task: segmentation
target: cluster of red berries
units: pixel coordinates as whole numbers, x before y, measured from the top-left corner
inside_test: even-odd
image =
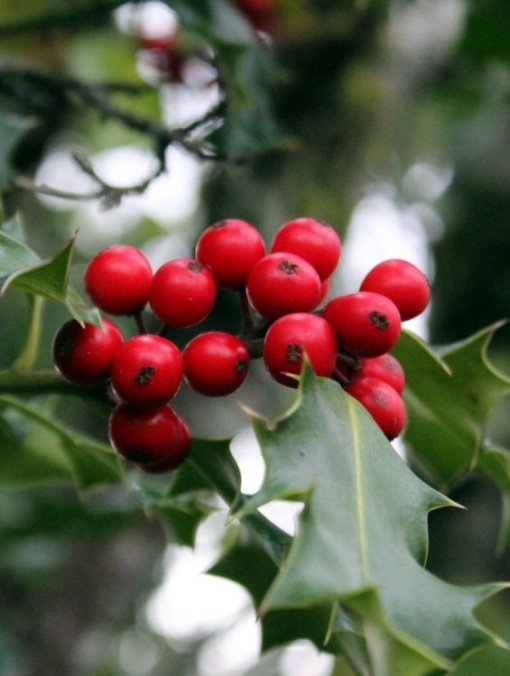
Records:
[[[155,34],[150,34],[142,32],[137,36],[139,48],[147,55],[149,61],[164,81],[178,83],[189,83],[199,79],[193,77],[193,65],[198,66],[196,59],[200,60],[203,56],[198,52],[191,53],[189,47],[184,46],[180,33],[180,26],[178,25]],[[276,5],[278,0],[233,0],[236,7],[247,20],[255,32],[269,33],[274,25]]]
[[[317,375],[333,378],[365,406],[390,440],[400,434],[406,418],[402,396],[405,380],[401,365],[389,352],[397,341],[403,321],[422,313],[429,301],[429,288],[426,278],[413,264],[402,260],[385,260],[366,275],[359,292],[338,296],[319,309],[328,292],[330,279],[341,257],[341,241],[329,224],[313,218],[298,218],[284,224],[275,235],[268,254],[260,231],[245,221],[231,218],[208,227],[198,239],[194,258],[180,258],[167,261],[154,272],[142,251],[127,245],[112,246],[99,252],[89,263],[84,274],[85,291],[100,310],[114,316],[134,315],[140,332],[125,340],[114,322],[104,317],[101,327],[70,320],[59,329],[53,341],[54,364],[62,376],[76,384],[95,384],[107,381],[116,404],[109,421],[110,443],[122,456],[149,472],[164,472],[177,466],[188,455],[191,432],[170,404],[184,378],[195,391],[211,396],[225,396],[239,389],[249,372],[250,359],[261,356],[270,375],[281,384],[296,388],[305,355]],[[167,330],[196,326],[212,312],[218,288],[239,293],[244,323],[239,337],[222,331],[207,331],[192,338],[181,351],[167,336]],[[148,305],[161,326],[156,333],[147,333],[142,313]]]

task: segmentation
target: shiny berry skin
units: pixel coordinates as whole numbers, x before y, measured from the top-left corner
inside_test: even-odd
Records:
[[[315,269],[306,261],[296,254],[277,252],[261,258],[251,269],[247,282],[247,290],[249,301],[259,314],[268,319],[273,319],[291,312],[307,312],[313,309],[318,305],[321,295],[321,281]]]
[[[199,393],[210,396],[226,396],[239,388],[248,374],[250,357],[248,349],[243,341],[231,334],[214,331],[201,334],[193,338],[185,347],[183,353],[185,377],[192,388]]]
[[[389,259],[380,263],[370,270],[361,283],[360,290],[379,293],[391,299],[400,311],[402,321],[413,318],[421,314],[426,308],[430,300],[430,287],[426,276],[413,264],[407,261],[399,259]]]
[[[376,378],[366,377],[355,381],[345,387],[345,391],[361,403],[370,414],[388,439],[394,439],[402,432],[406,419],[406,412],[403,400],[392,386]]]
[[[189,454],[191,441],[191,437],[190,432],[185,422],[178,415],[177,424],[177,432],[174,441],[172,452],[164,459],[149,463],[139,464],[140,469],[147,473],[154,474],[161,474],[173,470]]]
[[[361,359],[360,369],[355,373],[354,379],[360,379],[369,377],[378,379],[385,382],[391,386],[401,395],[405,388],[405,375],[403,367],[397,359],[392,355],[387,353],[378,357]]]
[[[297,387],[297,379],[285,374],[301,374],[305,353],[316,375],[330,377],[335,367],[337,351],[337,341],[333,330],[327,321],[320,316],[308,313],[291,313],[278,318],[269,328],[264,339],[263,350],[263,359],[266,367],[270,374],[277,382],[290,387]]]
[[[113,361],[124,341],[120,329],[112,322],[106,318],[102,318],[102,328],[91,324],[82,325],[76,320],[72,319],[63,324],[54,336],[52,347],[53,359],[56,370],[68,381],[77,384],[100,384],[109,378]]]
[[[328,295],[330,290],[331,284],[330,278],[326,279],[321,282],[321,288],[319,302],[318,304],[320,304],[325,300]]]
[[[84,274],[84,281],[85,289],[91,299],[98,308],[113,315],[132,315],[142,310],[147,303],[153,275],[150,263],[142,252],[134,247],[127,245],[114,245],[103,250],[93,257],[86,268]]]
[[[187,444],[179,417],[171,407],[167,405],[148,409],[139,409],[126,404],[120,404],[113,411],[109,420],[109,434],[110,442],[115,451],[128,460],[140,465],[148,465],[162,462],[166,463],[165,471],[173,468],[180,464],[189,452],[189,434]]]
[[[341,349],[353,355],[361,357],[375,357],[383,354],[391,349],[399,338],[401,327],[400,313],[394,303],[386,297],[376,293],[366,292],[358,292],[337,297],[328,302],[321,315],[330,323],[336,334]]]
[[[111,372],[111,383],[115,393],[121,401],[139,407],[153,407],[165,403],[175,395],[182,381],[184,370],[182,354],[177,346],[171,341],[159,336],[150,334],[144,334],[132,337],[125,342],[118,351],[113,361]]]
[[[270,249],[271,253],[278,252],[287,252],[297,254],[309,262],[316,270],[322,281],[331,276],[338,264],[341,254],[341,244],[340,239],[333,227],[323,221],[306,217],[302,217],[290,221],[281,226],[275,235]]]
[[[165,324],[171,327],[182,328],[194,326],[206,318],[213,306],[216,298],[216,287],[214,279],[210,270],[197,260],[190,258],[178,258],[165,263],[155,272],[151,288],[149,301],[154,314]]]
[[[266,254],[265,245],[261,235],[255,227],[245,221],[237,219],[226,219],[208,227],[201,235],[198,240],[195,253],[197,259],[210,269],[218,286],[227,289],[238,290],[245,286],[249,272],[255,263]]]

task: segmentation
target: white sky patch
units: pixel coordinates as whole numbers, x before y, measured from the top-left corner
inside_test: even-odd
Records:
[[[327,676],[332,673],[334,662],[334,658],[330,655],[323,653],[319,653],[317,649],[308,641],[298,641],[287,648],[282,655],[279,666],[281,676]]]
[[[241,474],[241,491],[248,495],[256,493],[260,488],[263,482],[265,474],[265,463],[256,436],[251,427],[245,427],[233,440],[231,444],[231,452],[239,467]],[[298,502],[279,500],[274,500],[259,508],[260,512],[281,529],[291,535],[295,535],[298,516],[303,508],[303,504]]]
[[[249,610],[236,618],[235,624],[207,641],[200,652],[198,660],[198,676],[242,676],[247,669],[257,664],[260,654],[260,626],[253,611]]]
[[[237,434],[231,443],[231,452],[239,467],[241,474],[241,491],[246,494],[251,495],[258,491],[262,484],[265,473],[265,467],[260,448],[254,432],[251,427],[246,427]]]
[[[151,626],[162,635],[176,642],[189,642],[217,631],[224,631],[231,628],[237,617],[250,615],[255,624],[255,615],[248,592],[239,585],[222,578],[205,574],[206,570],[212,565],[219,555],[221,538],[223,534],[225,514],[215,513],[202,524],[197,535],[197,544],[195,550],[171,544],[168,549],[165,578],[161,586],[149,600],[146,607],[147,618]],[[247,650],[253,647],[254,635],[246,636]],[[258,653],[259,638],[257,634],[256,641],[256,650]]]
[[[65,143],[57,144],[48,152],[43,161],[39,166],[35,178],[35,183],[54,189],[81,194],[93,192],[98,187],[91,177],[84,173],[72,156],[72,152],[84,152],[77,142],[74,147],[69,143]],[[38,194],[40,201],[47,207],[55,211],[65,211],[77,209],[77,205],[75,201],[42,194]]]
[[[119,8],[115,13],[117,24],[120,30],[128,34],[134,34],[141,33],[146,36],[157,37],[164,35],[172,35],[176,30],[178,26],[178,18],[175,12],[162,2],[153,1],[142,4],[127,3]]]
[[[171,235],[173,230],[192,217],[199,205],[199,188],[203,174],[203,168],[197,160],[178,148],[170,148],[167,152],[167,162],[168,170],[154,180],[143,194],[125,196],[119,205],[113,209],[105,210],[95,201],[74,205],[76,227],[80,229],[79,246],[86,253],[94,253],[102,247],[119,241],[128,230],[138,226],[142,219],[147,218],[156,222]],[[154,168],[154,159],[150,152],[134,146],[126,146],[105,151],[91,158],[94,169],[101,178],[111,185],[123,187],[136,184],[144,180]],[[57,184],[54,176],[53,185]]]

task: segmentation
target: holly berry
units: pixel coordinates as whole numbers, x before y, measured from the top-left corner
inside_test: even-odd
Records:
[[[186,59],[179,39],[177,31],[170,31],[163,33],[154,35],[142,34],[138,36],[139,44],[142,49],[147,51],[156,68],[165,80],[178,83],[183,82],[183,71],[186,63]]]
[[[361,359],[360,368],[354,373],[354,380],[371,377],[385,382],[391,386],[401,395],[405,388],[405,373],[403,368],[399,361],[391,354],[384,354],[374,358],[367,358]]]
[[[68,381],[77,384],[97,384],[106,381],[110,374],[113,361],[124,341],[120,329],[110,320],[102,318],[102,327],[91,324],[81,325],[77,320],[73,319],[62,325],[55,335],[52,345],[53,360],[56,370]]]
[[[262,236],[255,227],[245,221],[237,219],[226,219],[208,227],[201,235],[197,243],[195,255],[197,259],[211,270],[217,285],[223,288],[236,290],[244,287],[249,273],[254,264],[265,255],[265,246]]]
[[[172,452],[164,459],[149,463],[138,465],[144,472],[152,474],[159,474],[167,472],[174,469],[189,454],[191,441],[191,437],[189,429],[184,421],[178,415],[177,424],[177,432],[174,441]]]
[[[165,471],[175,468],[184,460],[189,451],[189,435],[185,436],[183,424],[179,417],[171,407],[167,405],[149,409],[141,409],[122,403],[113,410],[109,422],[109,438],[113,448],[126,459],[142,466],[154,469],[155,464],[165,463]]]
[[[212,274],[209,269],[197,260],[190,258],[180,258],[166,262],[155,273],[150,291],[149,301],[154,314],[167,326],[183,328],[195,325],[202,321],[210,313],[216,298],[216,285]]]
[[[271,253],[278,252],[288,252],[296,254],[303,258],[314,267],[322,280],[327,279],[334,271],[340,259],[341,253],[341,244],[340,239],[333,227],[323,221],[307,217],[303,217],[289,221],[282,226],[275,235],[270,249]]]
[[[244,381],[248,373],[250,355],[247,347],[243,341],[230,334],[216,331],[201,334],[192,339],[187,345],[183,352],[185,376],[191,387],[202,394],[212,396],[225,396],[237,390]]]
[[[249,19],[255,30],[262,31],[267,31],[271,30],[273,22],[275,7],[276,9],[277,0],[235,0],[236,4],[242,13]]]
[[[93,257],[84,272],[84,278],[85,290],[98,308],[113,315],[130,315],[141,311],[147,303],[153,275],[150,263],[142,252],[134,247],[127,245],[114,245],[103,250]]]
[[[337,351],[337,341],[334,332],[329,323],[320,316],[308,313],[291,313],[278,318],[269,328],[264,339],[263,350],[263,359],[266,367],[271,375],[277,382],[290,387],[297,387],[297,379],[287,374],[294,374],[299,375],[306,355],[315,373],[319,376],[330,377],[335,367]]]
[[[376,378],[366,377],[355,381],[345,386],[345,391],[361,403],[370,414],[388,439],[393,439],[402,432],[406,419],[405,405],[401,397],[391,385]]]
[[[401,327],[400,313],[394,303],[386,297],[376,293],[366,292],[358,292],[333,298],[325,307],[323,311],[323,316],[332,326],[336,334],[341,348],[351,354],[361,357],[375,357],[389,351],[399,338]]]
[[[156,406],[165,403],[175,395],[182,381],[184,369],[182,355],[178,347],[171,341],[160,336],[149,334],[143,334],[131,338],[124,343],[118,351],[113,362],[111,372],[111,383],[114,391],[121,401],[135,406],[144,407]]]
[[[293,312],[307,312],[313,309],[318,305],[321,295],[321,281],[315,269],[306,260],[295,254],[278,252],[267,255],[256,262],[250,271],[247,282],[247,291],[250,302],[259,314],[268,319],[274,319],[285,314]]]
[[[380,263],[370,270],[361,283],[360,290],[379,293],[391,299],[397,307],[403,321],[416,317],[424,311],[430,301],[430,290],[427,278],[416,266],[407,261],[399,259],[389,259]]]

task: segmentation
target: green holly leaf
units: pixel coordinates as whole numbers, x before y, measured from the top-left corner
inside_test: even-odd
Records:
[[[247,21],[243,19],[241,13],[235,8],[231,2],[223,0],[165,0],[167,4],[177,12],[181,23],[186,29],[200,33],[213,42],[218,48],[223,44],[237,44],[242,45],[255,44],[256,40],[253,32],[250,28]]]
[[[41,406],[36,407],[12,396],[0,396],[0,406],[17,416],[16,429],[21,431],[13,443],[1,448],[5,458],[0,474],[0,485],[30,485],[34,483],[57,483],[74,484],[79,492],[84,495],[91,490],[117,483],[123,478],[121,462],[111,447],[76,433],[52,418],[50,411]]]
[[[510,655],[508,651],[502,648],[494,646],[490,646],[469,655],[464,659],[450,672],[450,676],[507,676],[510,672]]]
[[[502,553],[510,544],[510,452],[503,448],[490,447],[483,450],[478,459],[477,468],[491,478],[500,489],[502,498],[502,513],[497,546],[497,552]]]
[[[364,632],[368,655],[379,655],[375,674],[396,674],[402,662],[418,665],[409,674],[422,674],[424,661],[445,669],[468,651],[495,642],[494,638],[474,617],[473,610],[483,600],[501,589],[501,584],[459,588],[435,577],[423,567],[427,551],[427,515],[430,510],[453,505],[450,500],[420,480],[399,457],[365,409],[332,380],[316,378],[310,368],[305,368],[295,404],[286,416],[271,428],[264,420],[254,417],[253,423],[267,466],[262,488],[238,510],[235,516],[245,518],[261,506],[275,499],[301,500],[305,503],[299,519],[298,531],[281,568],[259,607],[260,615],[276,609],[316,607],[323,604],[339,602],[349,608],[364,628],[369,620],[371,629]],[[380,654],[381,636],[391,640],[392,649]]]
[[[40,296],[64,305],[73,317],[79,321],[96,324],[100,324],[100,318],[96,309],[89,306],[69,284],[69,276],[75,240],[75,236],[65,245],[63,249],[50,259],[42,260],[30,249],[24,244],[4,232],[0,231],[0,274],[1,294],[5,293],[10,286],[14,286],[24,292]]]
[[[403,439],[414,457],[436,483],[444,489],[453,481],[474,468],[483,445],[485,430],[492,410],[501,397],[510,391],[510,379],[495,370],[486,353],[494,332],[502,325],[498,323],[479,332],[465,340],[440,350],[433,350],[423,341],[409,332],[403,332],[393,352],[405,369],[407,382],[404,397],[408,413],[408,420]]]

